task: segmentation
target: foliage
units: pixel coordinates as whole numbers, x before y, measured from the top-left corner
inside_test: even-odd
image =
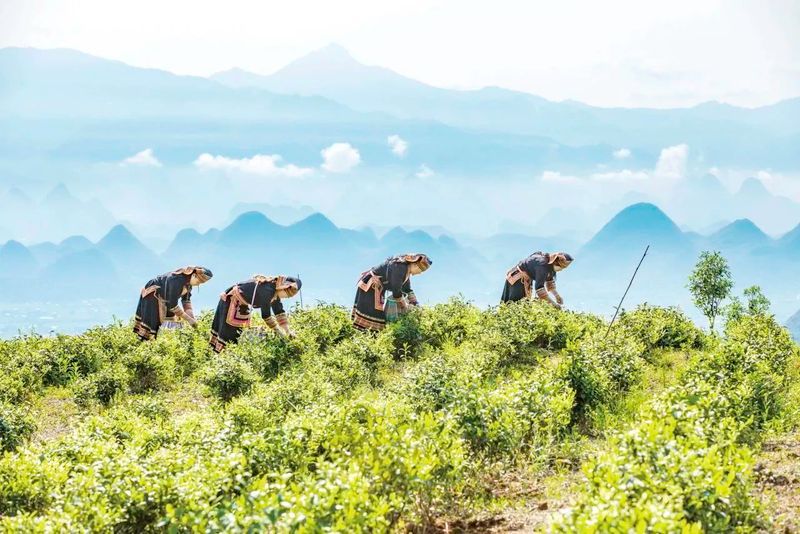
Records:
[[[715,320],[722,308],[722,302],[729,297],[733,283],[728,263],[719,252],[703,251],[700,256],[699,260],[689,278],[688,287],[693,297],[694,303],[708,319],[710,328],[713,332]]]
[[[692,349],[701,348],[703,341],[703,333],[679,309],[672,307],[665,308],[653,306],[645,303],[639,306],[633,312],[623,312],[620,316],[618,326],[616,327],[626,331],[626,336],[633,338],[644,344],[647,351],[659,348],[682,349]]]
[[[27,440],[33,432],[35,428],[35,424],[33,419],[24,406],[17,406],[0,401],[0,451],[12,451]]]
[[[209,314],[200,316],[201,328],[165,332],[152,342],[139,344],[128,325],[119,323],[73,336],[24,336],[0,342],[0,445],[9,452],[0,457],[0,531],[93,531],[136,532],[172,531],[431,531],[438,517],[463,514],[491,493],[487,474],[510,469],[546,470],[587,431],[587,415],[609,412],[648,389],[651,372],[665,359],[692,354],[691,366],[674,385],[635,409],[636,419],[625,424],[584,467],[588,479],[572,513],[556,521],[561,531],[654,530],[744,530],[762,527],[760,505],[751,495],[751,450],[765,430],[791,408],[794,375],[785,370],[800,360],[793,341],[759,303],[727,321],[722,338],[706,338],[679,310],[645,305],[624,314],[608,336],[601,318],[558,310],[539,302],[522,302],[481,310],[459,298],[430,308],[414,310],[378,334],[355,331],[344,308],[326,304],[292,313],[296,338],[286,339],[253,330],[218,356],[207,349]],[[69,432],[50,433],[31,424],[54,407],[46,401],[53,386],[71,394],[84,411],[69,422]]]
[[[214,359],[206,368],[202,378],[203,383],[207,386],[216,397],[224,402],[228,402],[235,397],[242,395],[250,391],[257,380],[257,375],[250,365],[235,354],[222,354]]]

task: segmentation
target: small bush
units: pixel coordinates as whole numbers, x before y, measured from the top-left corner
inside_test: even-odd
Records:
[[[105,406],[109,406],[114,397],[125,390],[129,381],[126,369],[120,365],[111,365],[98,372],[75,383],[74,389],[76,403],[85,407],[95,400]]]
[[[702,346],[704,336],[701,330],[696,327],[693,322],[678,309],[673,307],[658,307],[645,304],[638,306],[633,312],[623,312],[620,317],[616,328],[624,330],[627,336],[636,339],[644,344],[647,351],[657,348],[688,349],[698,348]]]
[[[0,451],[12,451],[28,440],[33,433],[36,427],[35,423],[25,407],[13,405],[4,402],[0,402]]]
[[[167,388],[174,381],[176,374],[176,367],[174,356],[177,346],[174,339],[165,339],[159,338],[153,341],[142,343],[122,359],[123,365],[127,368],[129,379],[129,390],[133,393],[143,393]]]
[[[202,381],[218,399],[227,402],[234,398],[250,391],[257,379],[257,375],[250,365],[237,356],[230,354],[222,354],[217,357],[208,365],[203,374]]]
[[[430,308],[426,308],[420,318],[420,327],[426,343],[435,348],[440,348],[449,343],[458,346],[468,340],[475,338],[482,328],[483,316],[480,310],[460,297],[453,297],[448,302],[436,305]]]

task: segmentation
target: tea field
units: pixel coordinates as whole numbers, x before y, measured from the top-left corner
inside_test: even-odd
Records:
[[[676,309],[643,306],[623,314],[611,330],[596,316],[557,310],[536,301],[482,310],[458,298],[410,313],[378,335],[353,330],[346,309],[324,304],[292,312],[295,339],[253,334],[219,356],[207,347],[210,317],[203,315],[200,328],[165,332],[154,342],[139,345],[128,324],[117,323],[72,336],[21,336],[0,343],[0,532],[439,532],[476,531],[629,532],[755,532],[797,528],[797,430],[800,423],[800,353],[786,331],[766,311],[739,310],[716,335],[703,332]]]

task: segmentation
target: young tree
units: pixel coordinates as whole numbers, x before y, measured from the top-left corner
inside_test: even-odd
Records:
[[[744,289],[744,295],[747,301],[748,312],[752,315],[764,315],[769,314],[771,302],[763,293],[759,285],[755,285]]]
[[[729,297],[733,284],[731,273],[726,260],[719,252],[704,251],[700,255],[699,260],[689,278],[688,288],[692,294],[694,303],[709,320],[710,329],[714,332],[714,323],[721,310],[722,302]]]

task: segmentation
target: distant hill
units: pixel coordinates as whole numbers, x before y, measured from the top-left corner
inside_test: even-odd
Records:
[[[655,205],[648,203],[638,203],[625,208],[604,225],[600,230],[581,250],[581,255],[596,256],[602,256],[612,253],[618,257],[641,254],[646,245],[650,244],[655,249],[666,251],[670,253],[682,253],[688,251],[691,246],[690,240],[670,218]]]
[[[413,282],[424,302],[434,302],[459,293],[481,304],[497,303],[507,269],[535,250],[564,250],[576,257],[573,266],[558,275],[558,284],[570,307],[606,313],[618,301],[646,245],[651,247],[628,297],[627,307],[643,301],[659,304],[679,304],[689,311],[694,310],[684,283],[701,250],[721,250],[731,263],[738,290],[753,284],[762,285],[779,318],[795,311],[800,285],[796,275],[798,229],[774,241],[749,220],[738,220],[707,236],[681,231],[663,210],[651,203],[637,203],[618,211],[583,248],[565,238],[540,238],[523,234],[500,234],[490,238],[455,239],[445,234],[436,237],[424,231],[392,228],[379,238],[372,231],[341,228],[318,212],[290,225],[279,224],[258,211],[241,214],[227,226],[201,233],[191,228],[178,231],[164,254],[155,254],[124,226],[116,225],[95,243],[76,235],[57,244],[42,243],[29,248],[15,241],[0,246],[0,302],[34,298],[26,288],[47,287],[38,298],[79,304],[88,298],[128,302],[132,311],[138,290],[153,276],[185,265],[198,264],[211,268],[215,277],[196,292],[195,301],[199,308],[213,307],[221,290],[255,273],[300,275],[304,281],[305,301],[325,300],[347,305],[352,301],[358,274],[380,263],[388,256],[408,252],[425,252],[434,259],[434,267]]]
[[[722,228],[714,233],[709,237],[709,244],[722,251],[735,252],[747,251],[752,252],[772,244],[773,240],[749,219],[739,219]]]
[[[154,69],[144,69],[66,49],[0,48],[0,118],[23,135],[0,139],[0,152],[21,159],[39,158],[53,165],[61,161],[120,161],[144,147],[157,146],[160,160],[190,164],[199,154],[210,151],[230,157],[249,157],[257,153],[280,154],[286,161],[303,166],[319,166],[321,149],[343,139],[358,147],[365,161],[374,166],[397,164],[397,158],[386,146],[387,135],[400,134],[414,146],[405,161],[413,169],[424,163],[443,171],[455,168],[466,176],[490,170],[599,163],[608,159],[611,147],[599,143],[588,146],[566,146],[543,136],[495,131],[489,133],[442,123],[434,117],[409,120],[394,113],[365,113],[323,96],[306,96],[297,92],[279,93],[259,87],[232,87],[204,78],[177,75]]]
[[[339,45],[330,45],[296,60],[270,75],[263,76],[236,69],[215,74],[210,78],[233,87],[256,87],[291,95],[320,95],[364,112],[380,112],[412,119],[431,119],[459,127],[549,137],[566,144],[589,145],[604,143],[619,146],[636,146],[652,152],[673,144],[677,139],[699,149],[716,162],[753,164],[754,159],[764,165],[781,166],[798,163],[800,156],[795,149],[800,130],[800,97],[760,108],[748,109],[712,102],[688,108],[664,110],[650,109],[598,108],[571,101],[555,102],[530,94],[494,87],[472,90],[450,90],[427,85],[385,68],[361,64]]]

